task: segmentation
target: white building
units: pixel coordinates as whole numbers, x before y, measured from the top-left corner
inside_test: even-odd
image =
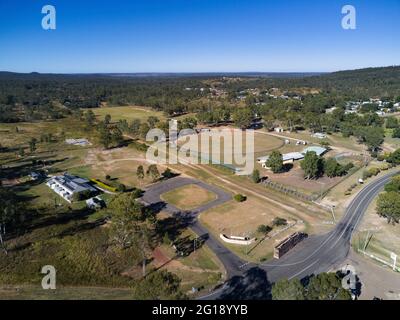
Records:
[[[304,156],[307,152],[314,152],[318,155],[316,156],[321,156],[327,152],[327,149],[322,147],[316,146],[311,146],[306,148],[301,152]]]
[[[86,200],[86,205],[87,203],[88,208],[93,209],[100,209],[105,207],[105,202],[98,196],[91,198]]]
[[[327,137],[325,133],[322,133],[319,132],[312,134],[312,137],[320,139],[323,139]]]
[[[356,110],[350,109],[352,110],[345,110],[345,113],[346,115],[349,114],[357,113],[357,110]]]
[[[80,139],[67,139],[64,141],[68,144],[80,146],[84,146],[91,145],[91,144],[86,138],[82,138]]]
[[[322,147],[316,146],[311,146],[306,148],[301,152],[293,152],[287,153],[282,155],[283,164],[289,164],[294,163],[294,161],[305,159],[304,158],[307,152],[314,152],[319,156],[321,156],[327,152],[327,149]],[[270,168],[266,164],[269,158],[269,156],[263,156],[265,157],[261,157],[257,158],[257,162],[265,169],[269,169]]]
[[[338,107],[334,107],[326,109],[326,113],[328,113],[329,114],[334,112],[337,108]]]
[[[300,160],[304,158],[304,156],[302,153],[296,152],[292,152],[290,153],[282,154],[283,165],[284,164],[288,164],[292,163],[296,160]],[[269,158],[269,156],[265,156],[263,157],[257,158],[258,163],[260,163],[263,168],[268,169],[270,168],[266,165],[266,164]]]
[[[74,194],[76,194],[87,191],[95,193],[99,191],[91,185],[87,179],[82,178],[65,173],[64,175],[57,176],[53,177],[47,181],[46,185],[52,189],[56,193],[66,200],[66,201],[71,203],[73,199]]]

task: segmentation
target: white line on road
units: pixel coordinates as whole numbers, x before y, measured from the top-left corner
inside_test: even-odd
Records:
[[[303,269],[288,279],[289,280],[291,280],[299,275],[305,271],[310,268],[318,262],[319,262],[319,259],[318,259],[315,261],[314,262]]]

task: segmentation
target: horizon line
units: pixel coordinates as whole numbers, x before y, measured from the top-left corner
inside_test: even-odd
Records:
[[[366,69],[381,68],[400,67],[400,64],[394,64],[396,65],[374,66],[365,67],[357,68],[341,69],[330,71],[137,71],[131,72],[127,71],[123,72],[103,72],[99,71],[95,72],[46,72],[34,71],[24,72],[5,70],[0,70],[0,73],[30,74],[55,75],[97,75],[95,74],[104,75],[139,75],[143,74],[147,75],[156,74],[164,75],[173,74],[325,74],[346,71],[353,71]]]
[[[49,72],[31,71],[25,72],[5,70],[0,70],[0,73],[5,73],[28,74],[46,74],[57,75],[62,74],[69,75],[73,75],[88,74],[86,75],[95,74],[106,74],[110,75],[117,74],[267,74],[265,73],[272,74],[276,74],[289,73],[293,74],[316,73],[327,73],[338,72],[336,71],[159,71],[161,72],[155,71],[146,71],[124,72],[100,72],[102,71],[94,72]]]

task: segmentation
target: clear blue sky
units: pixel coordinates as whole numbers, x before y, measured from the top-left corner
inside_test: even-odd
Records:
[[[43,1],[21,0],[0,0],[0,70],[27,72],[91,73],[96,72],[212,72],[269,71],[276,72],[299,71],[331,71],[376,66],[400,65],[400,0],[350,0],[346,1],[328,0],[262,0],[112,0],[47,0]],[[46,31],[41,28],[41,7],[47,4],[55,5],[57,12],[57,30]],[[345,30],[341,28],[341,7],[347,4],[355,5],[357,12],[357,30]]]

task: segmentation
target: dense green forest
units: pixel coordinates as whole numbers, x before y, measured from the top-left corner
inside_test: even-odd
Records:
[[[354,99],[365,99],[376,96],[379,97],[391,97],[400,95],[400,67],[396,66],[391,67],[373,68],[336,72],[319,76],[302,78],[299,82],[299,79],[277,81],[277,85],[288,88],[299,87],[314,87],[319,88],[328,93],[335,93]]]
[[[10,122],[55,119],[67,116],[80,108],[97,108],[103,103],[117,106],[134,104],[149,107],[163,111],[170,116],[187,112],[197,113],[200,122],[213,124],[231,119],[239,107],[248,109],[255,114],[262,115],[267,122],[277,120],[286,121],[289,126],[298,125],[318,130],[325,126],[330,127],[331,131],[336,131],[340,124],[333,124],[331,119],[322,119],[321,115],[325,114],[326,109],[335,106],[343,109],[347,101],[363,100],[376,97],[389,101],[396,101],[400,95],[400,67],[386,67],[346,71],[317,75],[282,74],[282,75],[245,74],[233,75],[204,74],[160,75],[156,76],[144,75],[121,75],[93,74],[89,75],[21,74],[6,72],[0,72],[0,122]],[[297,96],[299,100],[274,99],[264,94],[276,88],[289,97]],[[256,89],[262,94],[250,95],[246,90]],[[238,100],[238,95],[244,92],[245,99]],[[212,94],[212,90],[218,90],[224,94]],[[241,114],[246,117],[246,111]]]
[[[103,75],[59,75],[0,73],[0,122],[27,121],[46,118],[54,119],[67,114],[74,110],[81,108],[92,108],[99,107],[103,101],[113,105],[124,105],[133,104],[147,106],[173,114],[175,112],[182,112],[189,101],[197,99],[202,96],[200,91],[190,91],[181,89],[190,86],[201,86],[201,79],[191,78],[139,77],[141,78],[107,76]]]

